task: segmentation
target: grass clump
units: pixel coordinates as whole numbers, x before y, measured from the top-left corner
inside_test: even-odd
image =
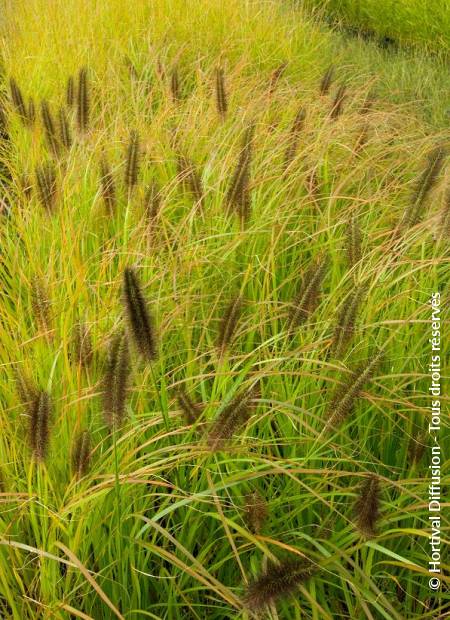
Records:
[[[435,441],[428,432],[430,295],[439,290],[442,309],[448,296],[448,137],[443,129],[445,90],[439,59],[400,50],[390,57],[375,45],[330,32],[290,3],[194,0],[120,1],[48,3],[43,0],[7,1],[2,23],[0,90],[0,203],[1,207],[0,320],[2,326],[0,424],[0,617],[14,620],[83,618],[246,619],[266,613],[283,620],[353,618],[426,619],[446,612],[446,601],[431,597],[425,574],[429,447]],[[442,512],[442,551],[447,547],[449,520]],[[442,360],[448,359],[448,342],[442,337]],[[449,474],[442,465],[442,487],[449,484]],[[32,123],[29,101],[39,102]],[[442,437],[449,421],[442,415]]]
[[[387,47],[397,44],[416,46],[433,52],[449,54],[450,48],[450,20],[448,6],[445,2],[435,2],[431,0],[398,0],[394,3],[381,3],[376,0],[307,0],[306,6],[317,9],[331,20],[341,21],[349,31],[369,39],[375,38],[379,44]]]

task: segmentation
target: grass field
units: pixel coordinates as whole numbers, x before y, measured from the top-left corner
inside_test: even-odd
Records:
[[[429,589],[429,494],[431,454],[430,414],[431,296],[439,290],[442,311],[441,376],[448,376],[448,340],[445,336],[448,301],[450,219],[447,116],[449,96],[443,60],[418,51],[389,54],[375,46],[331,33],[290,4],[252,0],[59,1],[7,0],[2,24],[1,217],[0,307],[1,332],[0,465],[0,617],[7,619],[251,619],[265,614],[274,620],[443,619],[448,608],[448,513],[441,514],[442,585],[437,593]],[[441,394],[441,486],[448,489],[448,394]]]
[[[347,26],[379,37],[380,41],[386,38],[400,44],[420,47],[427,50],[448,56],[450,49],[450,3],[446,0],[389,0],[382,2],[378,0],[305,0],[301,3],[308,8],[315,10],[319,9],[319,13],[339,19]]]

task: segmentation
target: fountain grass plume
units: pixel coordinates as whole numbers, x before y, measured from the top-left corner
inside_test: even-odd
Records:
[[[177,393],[177,401],[180,408],[183,413],[185,420],[187,424],[191,425],[195,424],[202,412],[202,408],[200,404],[194,402],[184,387],[181,387]]]
[[[301,286],[296,298],[292,306],[289,319],[289,325],[290,329],[294,329],[299,326],[307,320],[319,305],[320,301],[322,283],[329,265],[329,258],[327,254],[321,254],[310,266],[304,274]]]
[[[321,80],[319,88],[320,95],[324,95],[328,93],[332,82],[334,77],[335,69],[334,65],[330,65],[325,72]]]
[[[18,371],[14,375],[17,394],[21,403],[29,415],[32,406],[38,393],[37,389],[30,377],[26,373],[22,371]]]
[[[251,202],[250,193],[250,171],[253,152],[253,145],[255,128],[253,124],[246,128],[243,138],[239,157],[225,200],[228,212],[236,212],[240,217],[241,221],[245,222],[249,219]]]
[[[241,296],[237,294],[231,301],[226,308],[224,314],[220,323],[218,339],[218,347],[220,356],[222,356],[230,345],[233,339],[241,313],[243,304],[243,300]]]
[[[211,424],[207,434],[207,445],[212,452],[226,448],[228,444],[237,430],[248,420],[252,403],[259,394],[259,386],[255,385],[242,391],[229,402],[223,409]]]
[[[178,67],[174,66],[172,69],[170,77],[170,89],[173,103],[178,103],[182,100],[181,92],[181,88]]]
[[[111,216],[115,214],[117,201],[116,198],[116,193],[114,177],[105,154],[103,154],[100,160],[100,176],[101,194],[107,213]]]
[[[351,215],[348,219],[346,225],[346,241],[345,246],[348,264],[349,268],[351,268],[358,264],[362,257],[362,234],[357,217],[355,215]]]
[[[68,118],[64,107],[60,107],[58,114],[59,138],[59,140],[62,146],[66,149],[70,149],[72,143],[72,139],[70,127]]]
[[[80,133],[84,133],[87,132],[89,126],[90,106],[90,102],[87,68],[83,68],[79,71],[78,78],[77,101],[77,123]]]
[[[50,161],[48,161],[36,166],[35,172],[37,192],[40,202],[48,214],[51,214],[54,210],[56,205],[57,189],[57,175],[55,165]]]
[[[124,270],[123,283],[123,301],[126,312],[126,316],[130,334],[140,354],[148,361],[156,360],[157,352],[156,337],[152,318],[149,313],[139,280],[133,268],[127,268]]]
[[[333,345],[332,349],[334,357],[338,358],[344,355],[353,336],[355,329],[355,324],[358,311],[366,293],[367,287],[364,285],[360,285],[353,289],[343,305],[339,313],[336,324],[333,337]]]
[[[180,153],[177,155],[178,171],[178,177],[184,186],[188,188],[194,198],[195,202],[202,207],[204,194],[201,176],[193,162],[184,155]]]
[[[295,157],[298,146],[299,135],[304,125],[306,114],[302,105],[297,112],[291,127],[288,138],[288,145],[285,152],[284,161],[284,171],[286,172]]]
[[[308,581],[316,570],[313,564],[308,559],[303,559],[286,560],[276,564],[275,563],[269,564],[262,574],[248,585],[243,601],[246,608],[253,612],[260,612],[267,606],[278,600],[286,597],[295,593],[299,585]]]
[[[255,490],[245,496],[245,520],[251,532],[258,534],[260,533],[268,517],[268,507],[266,501],[258,491]]]
[[[34,277],[31,283],[31,304],[37,327],[40,331],[47,333],[51,331],[52,327],[52,321],[51,302],[47,284],[42,277]]]
[[[27,114],[28,122],[30,126],[34,125],[34,124],[36,120],[36,110],[35,103],[33,97],[30,96],[28,100]]]
[[[419,464],[423,457],[426,448],[428,444],[428,439],[429,433],[426,431],[421,431],[411,438],[408,447],[408,453],[409,461],[411,465],[415,465]]]
[[[415,186],[411,202],[404,212],[401,222],[401,228],[405,230],[417,224],[420,220],[423,212],[423,208],[431,192],[436,185],[441,171],[443,167],[447,153],[443,146],[439,145],[431,150],[427,157],[426,165]]]
[[[288,62],[283,62],[279,65],[273,70],[270,77],[269,82],[268,92],[269,96],[272,96],[276,89],[287,67]]]
[[[216,68],[216,80],[215,84],[216,96],[216,100],[217,110],[222,119],[224,119],[226,115],[228,108],[227,94],[225,84],[224,72],[222,68]]]
[[[113,337],[109,345],[107,366],[103,379],[103,412],[106,424],[112,430],[121,426],[125,418],[128,386],[131,370],[128,340],[125,333],[120,332]]]
[[[126,162],[124,179],[125,185],[130,192],[134,188],[138,180],[140,152],[140,144],[139,133],[135,130],[131,130],[130,136],[126,152]]]
[[[337,90],[331,107],[330,114],[330,118],[334,120],[338,118],[342,114],[343,110],[343,105],[346,97],[346,93],[347,89],[345,84],[341,84]]]
[[[75,101],[75,84],[73,76],[69,76],[67,80],[66,87],[66,105],[70,108],[74,107]]]
[[[88,430],[84,430],[77,434],[73,442],[72,455],[72,467],[74,474],[77,478],[82,478],[87,472],[89,468],[91,455],[91,438]]]
[[[441,213],[440,220],[440,239],[450,239],[450,185],[446,190],[444,198],[444,205]]]
[[[58,155],[59,151],[59,141],[56,130],[55,125],[51,111],[49,105],[47,101],[43,100],[41,103],[41,114],[47,141],[54,155]]]
[[[22,122],[26,124],[28,120],[28,116],[24,98],[21,90],[18,84],[15,79],[11,77],[9,82],[10,90],[11,100],[16,111]]]
[[[372,377],[379,363],[383,352],[383,348],[367,360],[359,365],[350,375],[346,377],[344,382],[339,386],[327,408],[326,415],[325,430],[329,430],[339,425],[349,416],[353,409],[357,400],[359,397],[364,386]]]
[[[380,490],[379,479],[375,474],[371,474],[361,484],[358,497],[355,503],[354,509],[357,528],[365,538],[371,538],[377,535],[377,525],[380,515]]]
[[[38,390],[32,403],[29,413],[29,442],[32,453],[35,459],[40,462],[44,461],[47,455],[49,445],[50,431],[51,402],[49,394],[43,390]]]
[[[156,181],[152,181],[149,185],[145,194],[144,204],[144,208],[146,219],[149,224],[153,224],[156,220],[160,212],[162,199],[161,191]]]
[[[72,352],[71,358],[73,362],[83,368],[87,368],[91,365],[93,358],[93,348],[91,335],[89,327],[86,323],[78,322],[73,329],[71,348]]]

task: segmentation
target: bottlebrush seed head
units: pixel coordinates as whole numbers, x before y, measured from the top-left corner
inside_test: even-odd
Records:
[[[24,99],[20,88],[14,78],[10,77],[10,88],[11,100],[18,114],[22,121],[26,123],[28,119],[28,117]]]
[[[437,183],[439,176],[444,164],[447,153],[443,146],[439,145],[431,150],[428,156],[426,165],[416,184],[413,196],[410,204],[405,211],[401,223],[402,228],[406,229],[415,225],[420,221],[422,214],[423,207],[429,195]]]
[[[187,392],[185,388],[180,388],[178,391],[177,398],[178,404],[183,413],[185,420],[187,424],[194,424],[197,420],[201,413],[201,406],[193,401]]]
[[[139,171],[140,147],[139,133],[135,130],[132,130],[130,134],[130,139],[127,148],[126,157],[125,178],[124,176],[125,186],[131,191],[137,183]]]
[[[376,475],[372,474],[363,481],[360,487],[359,495],[355,504],[355,509],[356,523],[359,530],[363,536],[370,538],[376,536],[377,532],[377,524],[380,514],[380,491],[379,480]]]
[[[226,89],[225,84],[224,72],[222,68],[217,68],[216,73],[216,98],[217,110],[219,114],[222,118],[225,118],[227,112],[228,106]]]
[[[162,198],[160,189],[155,180],[149,186],[146,192],[145,197],[145,202],[144,206],[147,222],[152,225],[156,220],[158,216],[160,211]]]
[[[15,374],[16,390],[22,405],[30,416],[30,412],[37,395],[38,391],[34,384],[28,375],[21,371]]]
[[[124,272],[123,283],[123,298],[129,330],[135,344],[138,350],[143,357],[149,361],[154,360],[157,356],[156,337],[152,318],[149,313],[145,299],[137,276],[132,268],[126,268]]]
[[[72,340],[73,362],[79,365],[83,368],[89,367],[93,358],[93,349],[91,335],[89,327],[85,323],[79,322],[74,327]]]
[[[115,335],[110,344],[108,355],[108,361],[103,382],[103,408],[105,420],[110,429],[116,429],[121,425],[125,417],[128,383],[131,370],[128,341],[125,333],[120,333]]]
[[[49,394],[43,390],[39,390],[36,394],[30,410],[29,427],[29,439],[30,445],[33,455],[37,461],[43,461],[47,454],[49,442],[50,431],[49,427],[50,423],[51,407],[51,403]]]
[[[343,104],[346,97],[346,85],[340,85],[337,91],[331,107],[330,114],[330,119],[335,119],[339,117],[342,113],[343,109]]]
[[[247,128],[243,137],[241,150],[237,165],[231,181],[229,189],[226,198],[226,206],[228,212],[235,211],[243,222],[247,221],[250,215],[250,208],[251,204],[250,197],[250,171],[253,152],[254,124]]]
[[[47,101],[41,101],[41,114],[44,127],[45,131],[46,138],[49,145],[54,154],[57,155],[59,151],[59,142],[55,128],[55,126],[51,112]]]
[[[346,229],[346,251],[349,268],[351,268],[358,264],[362,257],[362,234],[357,217],[353,215],[348,218]]]
[[[349,295],[339,314],[334,332],[333,341],[333,354],[338,358],[345,353],[352,338],[355,328],[356,318],[367,288],[361,285],[356,287]]]
[[[298,111],[295,117],[289,134],[288,141],[288,145],[286,149],[284,160],[284,171],[287,170],[294,159],[297,151],[299,135],[303,127],[306,116],[305,111],[302,106]]]
[[[329,259],[326,254],[322,254],[316,260],[305,272],[301,286],[290,313],[290,328],[294,329],[304,323],[316,309],[320,303],[322,283],[328,268],[329,263]]]
[[[309,560],[303,559],[289,560],[276,564],[269,565],[262,575],[249,584],[243,601],[246,608],[253,612],[260,612],[266,606],[272,603],[278,599],[286,597],[294,593],[299,585],[305,583],[312,575],[315,571],[315,567]]]
[[[72,108],[75,102],[75,87],[74,80],[73,76],[70,76],[67,81],[66,90],[66,103],[69,108]]]
[[[287,66],[287,62],[282,62],[278,67],[274,69],[270,77],[269,84],[268,93],[271,97],[275,91],[277,86],[285,71]]]
[[[42,205],[49,214],[53,212],[55,207],[57,192],[57,175],[55,165],[51,162],[46,162],[37,166],[35,172],[37,192],[40,201]]]
[[[36,112],[35,105],[34,101],[32,97],[29,97],[28,103],[27,114],[28,120],[30,125],[34,125],[36,118]]]
[[[89,125],[90,103],[88,80],[86,68],[82,68],[79,73],[78,78],[77,103],[77,122],[80,133],[85,133],[88,129]]]
[[[207,434],[207,443],[210,450],[215,451],[224,448],[232,438],[235,432],[247,421],[250,414],[250,408],[252,401],[256,398],[259,393],[259,386],[253,386],[253,387],[243,391],[235,397],[232,400],[213,421]]]
[[[31,303],[35,320],[38,328],[42,331],[46,332],[50,331],[52,326],[51,303],[46,282],[41,277],[34,277],[32,281],[31,290]]]
[[[58,113],[59,137],[60,142],[65,149],[70,149],[72,142],[70,127],[65,108],[61,107]]]
[[[103,155],[100,160],[100,174],[101,194],[107,213],[111,216],[115,213],[116,207],[116,193],[114,177],[111,170],[107,159],[105,155]]]
[[[319,89],[320,94],[323,95],[327,94],[330,88],[331,84],[333,80],[335,70],[334,65],[330,65],[325,72],[322,78]]]
[[[175,65],[172,70],[170,78],[170,85],[172,100],[176,103],[180,102],[182,97],[181,96],[181,89],[178,69]]]
[[[231,300],[226,309],[220,324],[218,342],[219,354],[222,356],[231,343],[234,337],[241,313],[243,302],[243,298],[239,295]]]
[[[74,474],[79,478],[83,477],[87,472],[89,468],[91,453],[91,442],[89,430],[84,430],[76,436],[73,443],[72,456],[72,465]]]
[[[327,409],[327,418],[324,429],[328,430],[342,423],[351,413],[358,398],[364,386],[370,379],[373,375],[380,361],[383,350],[380,350],[377,354],[373,355],[369,360],[359,365],[355,371],[350,374],[336,391]]]
[[[267,503],[260,493],[257,491],[253,491],[245,497],[245,519],[248,526],[251,531],[256,534],[260,533],[268,517],[268,508]]]
[[[189,190],[193,196],[197,204],[202,206],[204,193],[203,190],[201,177],[194,163],[181,154],[178,154],[177,158],[178,166],[178,177]]]

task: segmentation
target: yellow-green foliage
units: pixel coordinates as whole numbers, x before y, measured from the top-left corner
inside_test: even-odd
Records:
[[[363,34],[371,32],[376,36],[393,38],[397,43],[415,45],[419,45],[425,49],[449,55],[450,47],[450,2],[446,0],[305,0],[305,6],[323,9],[325,13],[342,19],[343,23],[351,28],[360,29]]]
[[[296,594],[276,602],[279,620],[353,618],[426,619],[446,606],[431,599],[426,575],[428,466],[428,425],[429,297],[435,289],[448,299],[448,164],[444,154],[427,185],[426,200],[412,204],[430,152],[449,138],[442,128],[446,87],[439,61],[404,55],[387,62],[379,50],[354,41],[344,44],[289,6],[262,0],[7,0],[2,33],[2,103],[8,121],[0,152],[2,171],[0,237],[0,617],[7,619],[66,618],[250,619],[249,609],[272,601],[273,591]],[[36,122],[19,117],[7,93],[10,77],[35,104]],[[43,99],[55,122],[67,116],[65,145],[48,139],[40,112]],[[86,69],[90,121],[82,132],[76,108],[79,74]],[[229,200],[232,178],[250,200],[247,220],[234,211],[241,193]],[[333,61],[335,77],[327,94],[319,94],[320,80]],[[217,110],[217,70],[222,70],[227,104]],[[73,76],[75,104],[67,107],[67,82]],[[448,516],[442,515],[443,556],[449,532]],[[249,516],[249,497],[257,498],[256,519]],[[372,511],[354,514],[368,497]],[[355,290],[364,292],[361,304],[353,302]],[[339,92],[343,108],[331,110]],[[285,63],[276,85],[272,76]],[[449,428],[443,415],[442,438]],[[443,468],[442,486],[450,483]]]

